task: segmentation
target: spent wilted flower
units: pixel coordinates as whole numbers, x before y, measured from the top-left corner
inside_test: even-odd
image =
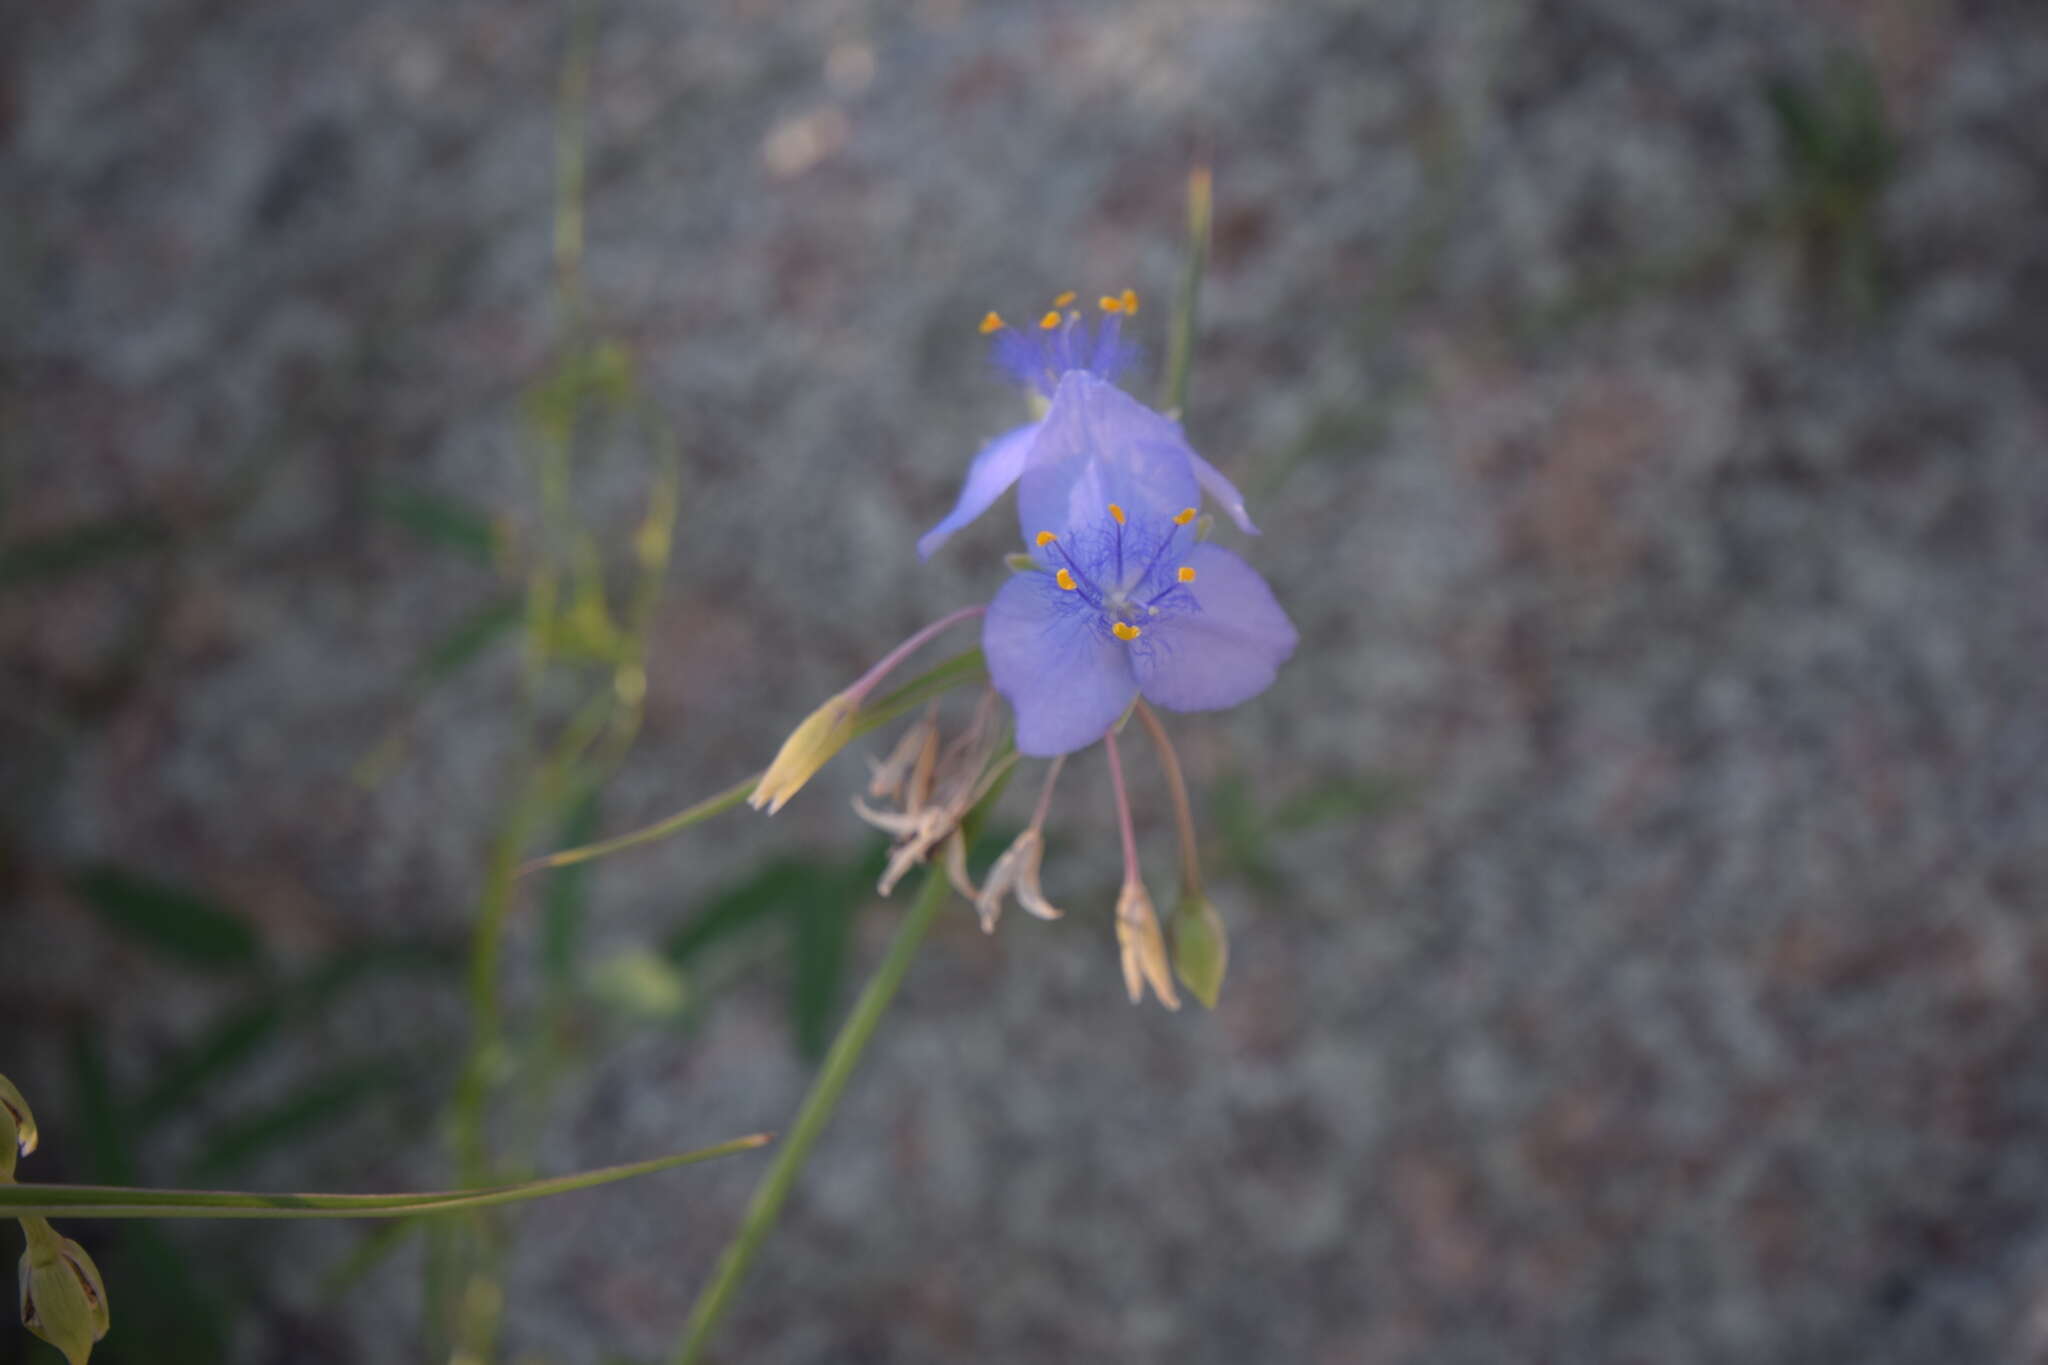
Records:
[[[1044,848],[1043,828],[1064,760],[1061,756],[1050,763],[1031,822],[1016,838],[992,866],[981,891],[973,898],[984,933],[993,933],[1006,895],[1014,893],[1020,905],[1037,918],[1048,920],[1061,918],[1063,913],[1046,899],[1040,887],[1040,871]]]
[[[1040,885],[1040,875],[1044,846],[1042,830],[1034,826],[1023,830],[993,864],[978,895],[974,898],[983,931],[991,934],[996,927],[1005,895],[1014,894],[1020,906],[1035,917],[1046,920],[1059,919],[1063,913],[1045,898]]]
[[[1178,1010],[1179,1004],[1158,919],[1149,895],[1141,881],[1128,874],[1118,897],[1115,915],[1122,970],[1130,1000],[1134,1005],[1142,1000],[1144,989],[1147,984],[1167,1008]]]
[[[875,809],[856,796],[852,805],[861,818],[896,839],[877,889],[886,896],[911,868],[925,863],[933,850],[946,844],[947,868],[955,884],[969,900],[977,899],[965,869],[964,841],[959,841],[959,824],[1015,760],[1015,754],[996,756],[1003,732],[994,708],[994,693],[985,693],[968,728],[941,750],[935,716],[931,711],[907,733],[890,758],[876,767],[869,794],[898,801],[900,810]],[[957,854],[948,841],[960,842]]]

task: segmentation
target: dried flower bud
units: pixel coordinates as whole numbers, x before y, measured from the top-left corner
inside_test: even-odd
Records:
[[[749,805],[773,815],[854,737],[854,717],[858,708],[844,693],[835,695],[803,721],[786,740],[749,798]]]
[[[945,846],[969,812],[993,787],[1015,761],[1015,756],[995,756],[1003,732],[998,724],[994,693],[987,692],[965,731],[941,749],[935,718],[930,713],[882,764],[877,764],[869,792],[900,802],[901,810],[875,809],[857,797],[852,804],[861,819],[891,835],[895,842],[877,890],[887,896],[899,880],[938,848],[949,860],[948,871],[964,895],[976,898],[966,874],[964,842],[957,852]]]
[[[1229,953],[1227,934],[1222,918],[1213,904],[1202,894],[1183,891],[1174,911],[1171,926],[1174,967],[1179,978],[1207,1008],[1214,1009],[1226,973]]]
[[[27,1156],[35,1151],[38,1141],[38,1131],[28,1105],[16,1087],[4,1076],[0,1076],[0,1181],[12,1181],[18,1156]]]
[[[1179,1003],[1168,964],[1164,940],[1153,905],[1142,883],[1134,878],[1125,882],[1121,889],[1116,909],[1116,925],[1123,972],[1130,1001],[1135,1004],[1142,1000],[1145,986],[1149,986],[1167,1008],[1177,1010]]]
[[[975,903],[984,933],[993,933],[1002,908],[1004,895],[1013,893],[1021,907],[1036,917],[1048,920],[1060,918],[1063,912],[1046,901],[1040,886],[1040,873],[1044,844],[1042,831],[1035,824],[1022,831],[993,865]]]
[[[74,1240],[58,1237],[45,1221],[33,1229],[26,1219],[23,1226],[29,1230],[29,1246],[21,1258],[19,1272],[19,1303],[21,1320],[28,1329],[61,1351],[72,1365],[87,1365],[92,1345],[106,1334],[110,1321],[104,1285],[94,1262]]]

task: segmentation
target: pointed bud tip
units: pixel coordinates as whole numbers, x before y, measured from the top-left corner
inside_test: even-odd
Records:
[[[1179,978],[1206,1008],[1214,1010],[1227,970],[1229,953],[1227,932],[1219,912],[1207,898],[1197,893],[1183,893],[1176,905],[1171,925],[1175,971]]]
[[[836,694],[812,713],[788,736],[747,800],[749,805],[772,816],[854,737],[853,717],[858,709],[848,703],[844,694]]]
[[[0,1076],[0,1178],[11,1178],[17,1159],[31,1154],[37,1149],[39,1134],[33,1116],[24,1098],[5,1076]]]

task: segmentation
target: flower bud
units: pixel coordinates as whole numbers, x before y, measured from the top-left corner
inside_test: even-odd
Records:
[[[1164,940],[1153,905],[1142,883],[1134,877],[1123,883],[1116,908],[1116,924],[1123,972],[1130,1001],[1135,1004],[1142,1000],[1145,986],[1149,986],[1167,1008],[1177,1010],[1179,1003],[1168,964]]]
[[[92,1345],[106,1334],[110,1320],[103,1282],[93,1261],[74,1240],[58,1237],[46,1222],[29,1232],[29,1246],[22,1256],[19,1271],[19,1304],[22,1324],[63,1353],[71,1365],[87,1365]]]
[[[757,785],[748,803],[756,809],[766,808],[769,815],[776,812],[855,736],[853,720],[858,708],[844,693],[835,695],[803,721],[786,740]]]
[[[16,1087],[4,1076],[0,1076],[0,1181],[12,1181],[18,1155],[27,1156],[35,1150],[38,1142],[38,1131],[28,1105]]]
[[[1174,966],[1179,978],[1207,1008],[1214,1009],[1226,973],[1229,953],[1227,934],[1222,918],[1213,904],[1200,893],[1183,891],[1174,911],[1171,924]]]

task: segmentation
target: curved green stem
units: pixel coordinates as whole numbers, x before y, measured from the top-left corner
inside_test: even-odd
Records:
[[[946,896],[947,882],[942,870],[929,870],[917,897],[905,915],[880,966],[867,983],[834,1042],[788,1134],[755,1191],[740,1226],[722,1254],[713,1279],[699,1295],[674,1358],[676,1365],[694,1365],[737,1293],[763,1240],[772,1228],[814,1144],[829,1121],[837,1103]]]
[[[527,861],[516,870],[518,876],[582,863],[675,834],[690,826],[744,804],[762,778],[758,771],[723,791],[648,826],[596,843],[563,850]],[[949,659],[856,713],[853,728],[854,737],[862,736],[920,706],[926,700],[963,683],[979,681],[986,676],[982,652],[977,646]]]
[[[403,1218],[511,1204],[584,1189],[759,1148],[773,1139],[769,1134],[754,1134],[704,1149],[639,1162],[513,1184],[461,1190],[392,1195],[260,1193],[66,1185],[12,1185],[0,1190],[0,1216],[38,1221],[47,1216],[96,1219],[336,1219]]]

